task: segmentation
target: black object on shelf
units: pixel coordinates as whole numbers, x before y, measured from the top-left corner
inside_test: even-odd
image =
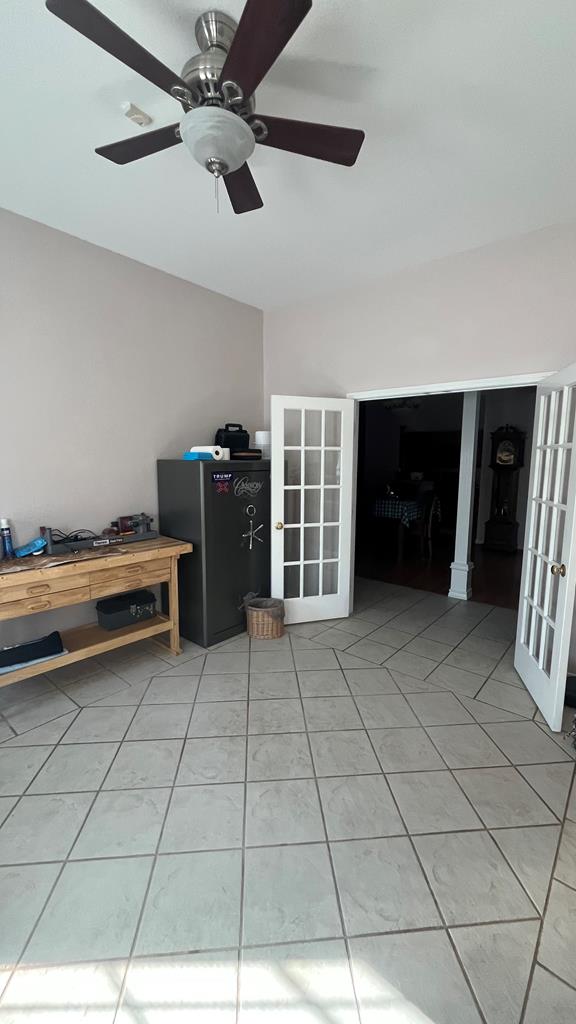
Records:
[[[229,449],[232,457],[236,451],[247,451],[250,447],[250,433],[244,429],[241,424],[231,423],[227,423],[224,427],[217,430],[215,437],[215,445],[220,447]]]
[[[96,607],[98,622],[101,627],[107,630],[113,630],[126,627],[151,618],[156,614],[156,597],[152,591],[141,589],[98,601]]]
[[[64,649],[59,631],[54,631],[46,636],[31,641],[0,649],[0,672],[10,670],[17,666],[50,659],[63,653]]]
[[[244,597],[250,593],[263,597],[270,597],[270,464],[268,460],[250,461],[218,461],[159,460],[158,465],[159,525],[164,535],[193,543],[194,551],[179,558],[180,633],[187,639],[207,647],[243,632],[246,627]]]
[[[525,433],[507,423],[492,433],[492,450],[490,466],[494,473],[492,489],[490,518],[485,525],[484,548],[503,551],[512,553],[517,550],[519,525],[516,519],[516,513],[518,497],[518,471],[524,464]]]

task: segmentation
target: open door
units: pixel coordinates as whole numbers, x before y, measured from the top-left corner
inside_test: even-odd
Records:
[[[550,727],[558,732],[561,728],[576,585],[576,472],[574,446],[576,399],[576,363],[548,378],[538,387],[536,405],[526,530],[515,657],[515,666]]]
[[[271,396],[271,432],[272,596],[285,599],[287,623],[346,617],[350,611],[352,554],[352,526],[355,408],[354,400],[282,396]]]

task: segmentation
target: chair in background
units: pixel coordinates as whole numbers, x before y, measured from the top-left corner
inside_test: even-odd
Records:
[[[429,561],[432,559],[432,541],[433,525],[434,519],[439,518],[439,503],[434,489],[423,488],[420,497],[420,501],[422,509],[420,517],[410,523],[409,532],[413,535],[418,537],[420,545],[420,554],[422,559]]]

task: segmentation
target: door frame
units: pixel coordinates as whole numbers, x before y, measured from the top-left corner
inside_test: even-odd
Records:
[[[362,391],[348,392],[345,397],[355,400],[354,471],[352,501],[352,537],[355,538],[357,506],[357,479],[359,403],[363,401],[376,401],[382,399],[483,391],[536,386],[543,381],[557,372],[556,369],[531,373],[504,375],[495,377],[454,381],[421,383],[413,385],[402,385]],[[355,544],[351,553],[350,608],[354,607],[354,594]]]
[[[480,391],[535,386],[558,371],[549,370],[527,374],[520,374],[477,379],[445,382],[422,383],[415,385],[406,385],[352,392],[347,393],[346,397],[360,401],[368,401],[401,397],[411,397],[459,392]]]

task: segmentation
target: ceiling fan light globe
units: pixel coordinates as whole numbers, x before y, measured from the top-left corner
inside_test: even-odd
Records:
[[[184,116],[180,124],[180,132],[182,140],[196,161],[206,168],[225,164],[228,173],[239,169],[252,154],[255,147],[255,140],[251,128],[237,115],[227,110],[217,107],[207,106],[190,110]]]

